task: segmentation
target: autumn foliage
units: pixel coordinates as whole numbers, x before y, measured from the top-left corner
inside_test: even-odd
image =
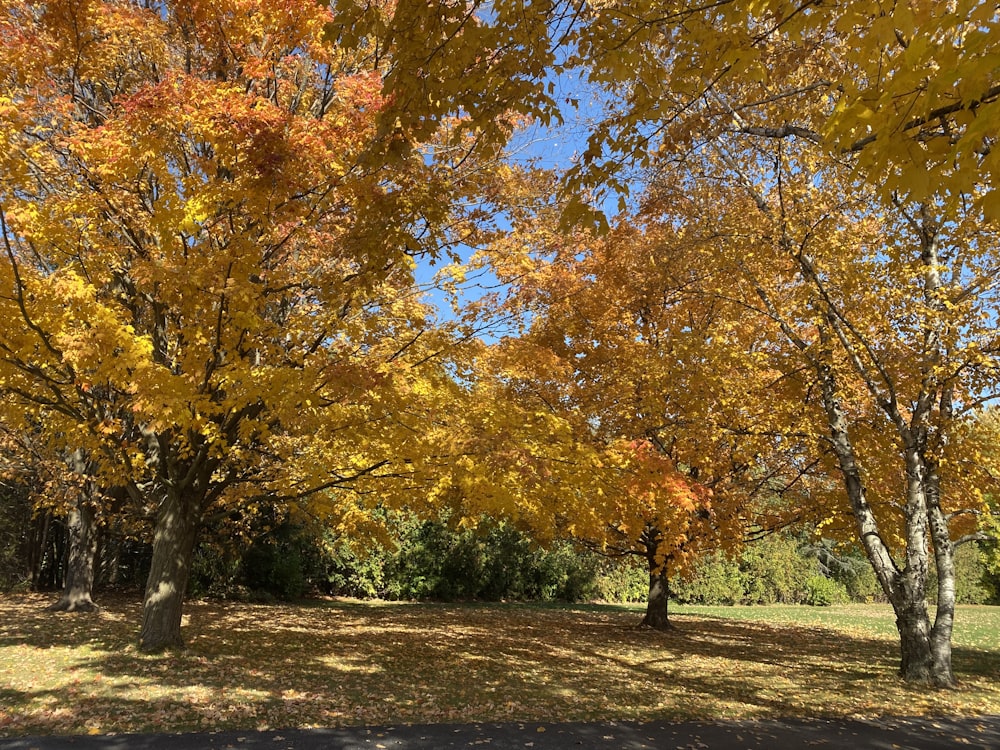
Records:
[[[898,618],[904,678],[950,686],[955,547],[995,533],[997,345],[997,229],[998,15],[983,2],[720,2],[418,2],[6,0],[0,3],[0,406],[7,432],[41,446],[48,467],[76,456],[76,483],[94,491],[87,507],[152,528],[153,558],[143,614],[142,647],[151,651],[180,645],[181,604],[200,527],[268,513],[308,518],[358,542],[378,531],[373,508],[502,517],[545,541],[564,536],[608,554],[643,556],[651,574],[647,625],[667,627],[667,579],[707,551],[728,550],[798,520],[839,538],[858,537]],[[558,100],[557,79],[591,87],[585,144],[564,172],[547,172],[507,149],[524,127],[557,127],[580,99]],[[416,279],[431,260],[441,263],[436,282],[460,308],[440,321]],[[470,301],[460,291],[467,274],[493,274],[497,288]],[[935,617],[924,606],[931,567],[938,571]],[[603,215],[615,196],[620,213]]]
[[[400,109],[390,81],[398,71],[358,23],[338,42],[335,12],[309,0],[287,2],[5,3],[3,19],[3,153],[0,206],[6,269],[1,280],[3,378],[12,429],[40,428],[63,451],[85,450],[102,485],[124,487],[141,513],[155,519],[154,563],[147,592],[143,645],[152,649],[179,644],[180,603],[199,526],[207,514],[316,497],[315,513],[350,511],[354,501],[330,491],[410,461],[402,471],[413,475],[433,441],[417,444],[425,400],[449,386],[437,354],[448,345],[448,333],[431,331],[413,279],[415,256],[442,254],[466,224],[458,200],[479,189],[469,177],[493,157],[489,147],[475,152],[443,114]],[[391,19],[393,5],[377,11]]]

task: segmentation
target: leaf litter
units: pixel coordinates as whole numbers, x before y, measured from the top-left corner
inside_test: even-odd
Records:
[[[686,719],[743,719],[804,716],[970,715],[1000,712],[1000,608],[966,608],[959,612],[955,660],[961,687],[953,691],[928,691],[906,685],[895,677],[898,644],[868,607],[838,608],[821,625],[810,608],[729,608],[723,615],[707,608],[686,608],[674,619],[678,629],[664,634],[635,627],[640,617],[634,609],[610,606],[388,604],[335,600],[295,605],[256,605],[206,601],[188,603],[187,651],[157,656],[141,654],[134,645],[140,605],[128,600],[109,600],[97,614],[57,614],[42,611],[48,599],[38,595],[0,596],[5,617],[0,625],[0,736],[308,727],[372,724],[529,721],[534,722]]]

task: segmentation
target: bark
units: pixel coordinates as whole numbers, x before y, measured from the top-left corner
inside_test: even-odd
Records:
[[[935,687],[954,687],[956,683],[952,667],[951,648],[951,618],[936,616],[933,627],[924,601],[909,594],[892,602],[896,615],[896,623],[900,638],[901,658],[899,674],[906,681],[931,685]],[[954,578],[952,569],[951,583],[953,587]]]
[[[954,605],[954,566],[948,564],[951,554],[946,523],[938,510],[939,519],[934,522],[935,494],[934,475],[923,459],[912,434],[902,430],[907,471],[906,534],[906,566],[900,570],[882,538],[876,518],[869,504],[848,428],[848,421],[836,393],[836,385],[829,368],[820,367],[819,372],[831,438],[831,446],[836,454],[862,544],[879,582],[894,610],[900,641],[900,675],[903,680],[942,687],[955,685],[951,662],[951,627]],[[939,603],[939,617],[932,628],[925,602],[928,567],[928,517],[939,570],[939,593],[945,596],[944,604]]]
[[[94,582],[98,532],[95,509],[82,497],[67,517],[68,543],[68,551],[63,590],[59,599],[47,609],[51,611],[94,611],[98,609],[92,598]]]
[[[955,577],[952,545],[949,538],[945,519],[937,508],[937,475],[912,443],[905,448],[907,467],[907,497],[906,512],[907,534],[906,567],[898,577],[899,582],[890,601],[894,608],[901,649],[900,675],[904,680],[940,687],[952,687],[956,684],[952,667],[951,640],[955,598]],[[937,569],[939,602],[933,625],[925,603],[930,560],[928,531],[935,550],[934,563]]]
[[[943,679],[935,662],[932,644],[932,633],[929,616],[923,601],[917,602],[911,598],[892,603],[897,614],[896,623],[900,638],[900,650],[901,658],[899,674],[904,680],[944,687],[953,684],[953,679]]]
[[[199,523],[197,504],[186,500],[169,489],[160,504],[155,528],[151,564],[144,597],[142,626],[140,636],[140,649],[144,652],[156,652],[184,647],[181,632],[182,609]]]
[[[931,470],[928,484],[929,506],[928,516],[931,536],[934,548],[934,558],[937,574],[937,605],[931,636],[931,657],[936,683],[946,687],[956,684],[952,664],[952,638],[956,599],[956,579],[954,558],[955,546],[951,541],[946,519],[940,508],[939,482],[936,470]]]
[[[98,532],[97,513],[92,502],[95,493],[93,483],[88,479],[84,483],[79,494],[67,517],[66,524],[68,540],[63,590],[59,600],[49,607],[49,611],[94,611],[98,608],[92,599],[97,555]],[[82,477],[88,476],[89,468],[84,451],[76,450],[70,455],[70,469]]]
[[[673,625],[669,622],[668,610],[669,592],[667,576],[667,567],[666,562],[658,566],[654,558],[649,558],[650,569],[649,576],[649,590],[646,613],[640,626],[661,630],[668,630],[673,629]]]

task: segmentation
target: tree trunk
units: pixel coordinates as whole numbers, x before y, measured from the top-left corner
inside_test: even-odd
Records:
[[[934,465],[926,460],[921,450],[922,438],[907,427],[898,414],[892,414],[901,438],[906,466],[905,543],[905,565],[901,570],[883,539],[874,513],[869,503],[849,430],[849,421],[840,401],[832,368],[821,363],[817,368],[831,437],[831,445],[838,460],[847,493],[857,525],[859,538],[881,586],[895,610],[901,657],[899,673],[904,680],[941,687],[955,686],[951,660],[951,639],[954,608],[954,580],[953,547],[949,538],[946,520],[939,507],[940,487]],[[938,569],[939,605],[933,628],[926,608],[925,599],[929,565],[928,541],[933,543],[935,554],[934,562]]]
[[[199,523],[199,515],[196,503],[186,502],[173,491],[168,490],[160,505],[155,528],[151,564],[144,597],[140,647],[143,652],[155,652],[184,647],[181,632],[182,609]]]
[[[650,569],[649,578],[649,590],[646,613],[640,626],[661,630],[669,630],[673,628],[668,616],[668,602],[669,592],[667,576],[667,566],[665,562],[659,565],[656,564],[655,558],[649,557],[649,564]]]
[[[952,664],[952,639],[956,599],[956,576],[954,558],[956,546],[952,543],[946,517],[940,507],[940,481],[935,464],[930,464],[928,486],[929,508],[928,513],[929,527],[934,549],[934,559],[937,575],[937,603],[933,627],[931,633],[931,655],[936,683],[942,686],[952,686],[956,684]]]
[[[47,609],[51,611],[94,611],[98,609],[92,599],[97,545],[97,527],[95,510],[82,496],[69,513],[66,521],[68,533],[68,551],[63,590],[59,599]]]
[[[88,478],[90,470],[85,452],[77,448],[70,456],[69,461],[72,472],[84,479],[78,496],[66,519],[67,538],[67,551],[62,594],[58,600],[49,607],[49,611],[94,611],[98,608],[92,600],[95,572],[98,536],[97,515],[95,507],[92,502],[96,493],[92,480]]]
[[[933,669],[930,644],[930,620],[923,601],[918,602],[902,600],[892,602],[896,615],[896,625],[900,637],[901,655],[899,674],[904,680],[926,683],[932,682]]]
[[[896,613],[896,623],[900,638],[901,656],[899,675],[903,680],[941,687],[953,687],[956,685],[951,662],[951,636],[943,637],[930,625],[930,618],[923,601],[904,601],[892,602]]]
[[[43,566],[49,541],[49,533],[51,521],[51,511],[45,510],[40,514],[40,518],[36,518],[32,526],[32,542],[29,553],[30,578],[32,590],[37,591],[41,588]]]

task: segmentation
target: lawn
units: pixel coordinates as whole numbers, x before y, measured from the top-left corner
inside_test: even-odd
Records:
[[[664,633],[635,628],[641,614],[633,608],[611,606],[455,605],[332,601],[270,606],[197,601],[186,606],[186,652],[162,656],[141,655],[135,648],[139,603],[110,600],[98,614],[55,615],[42,611],[46,597],[29,595],[0,598],[0,737],[42,733],[87,733],[476,721],[732,718],[1000,713],[1000,608],[961,607],[955,637],[955,663],[962,686],[956,691],[924,691],[905,686],[895,676],[897,653],[891,611],[886,606],[711,608],[676,608],[676,632]]]

